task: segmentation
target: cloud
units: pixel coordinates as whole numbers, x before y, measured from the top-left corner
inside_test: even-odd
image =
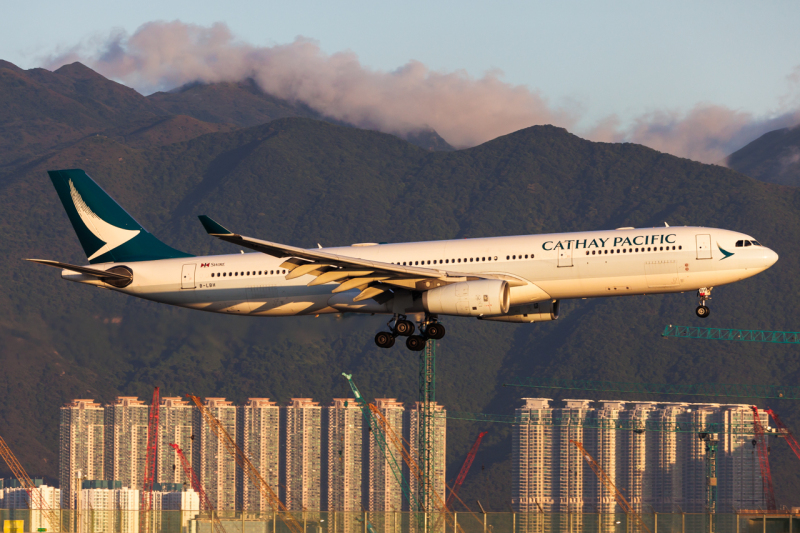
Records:
[[[776,129],[794,126],[800,122],[800,112],[786,112],[775,117],[767,119],[758,119],[749,113],[732,110],[723,106],[707,104],[697,106],[687,113],[671,112],[654,112],[637,117],[630,126],[623,128],[615,117],[610,117],[601,122],[587,133],[587,137],[594,140],[609,142],[636,142],[660,151],[710,164],[723,164],[727,156],[763,134]]]
[[[455,147],[470,147],[535,124],[552,124],[572,129],[580,117],[579,104],[566,109],[554,107],[536,90],[502,81],[502,74],[494,70],[477,79],[463,71],[445,72],[432,70],[415,60],[389,72],[366,68],[353,52],[324,53],[317,42],[302,37],[286,45],[258,47],[237,40],[225,24],[219,23],[206,27],[174,21],[146,23],[131,35],[117,30],[101,41],[91,40],[46,60],[46,67],[53,68],[79,60],[106,76],[115,79],[146,93],[171,89],[196,80],[209,83],[253,78],[265,92],[290,101],[303,102],[323,115],[366,128],[402,135],[433,128]],[[664,152],[708,163],[719,163],[732,152],[770,130],[800,124],[798,93],[800,66],[786,78],[793,90],[780,102],[784,109],[768,120],[713,104],[699,105],[688,112],[660,111],[642,115],[624,127],[616,116],[607,117],[590,130],[576,133],[592,140],[610,142],[634,141]]]
[[[175,21],[146,23],[130,36],[121,32],[113,33],[99,49],[94,44],[82,45],[47,60],[47,68],[55,68],[78,58],[100,73],[129,85],[144,93],[170,89],[192,81],[217,82],[253,78],[265,92],[290,101],[301,101],[325,115],[363,127],[404,135],[430,126],[452,144],[461,147],[472,146],[532,125],[550,123],[570,128],[576,118],[566,111],[553,108],[537,91],[504,82],[499,72],[490,72],[479,78],[470,77],[465,71],[445,72],[434,71],[414,60],[389,73],[364,67],[352,51],[326,55],[316,41],[300,38],[289,44],[270,47],[256,47],[236,40],[226,25],[220,23],[205,27]]]

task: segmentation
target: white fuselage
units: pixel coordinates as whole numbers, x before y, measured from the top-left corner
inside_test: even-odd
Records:
[[[737,241],[753,241],[752,237],[728,230],[697,227],[650,228],[373,245],[358,245],[320,250],[338,255],[403,265],[410,264],[451,272],[499,274],[520,280],[511,289],[511,306],[553,299],[583,298],[692,291],[743,280],[767,269],[778,259],[777,254],[762,245],[736,246]],[[67,270],[61,273],[65,279],[100,286],[145,299],[204,311],[259,316],[285,316],[330,313],[345,311],[385,312],[375,304],[345,305],[342,292],[332,302],[334,283],[308,287],[311,275],[288,280],[281,265],[285,260],[259,253],[236,254],[122,263],[134,272],[133,282],[125,288],[115,288],[93,278]],[[114,264],[94,264],[92,268],[107,269]],[[354,289],[349,298],[360,292]]]

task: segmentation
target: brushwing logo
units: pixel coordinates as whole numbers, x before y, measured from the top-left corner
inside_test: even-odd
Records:
[[[132,239],[141,232],[138,230],[128,230],[116,227],[104,221],[90,209],[74,186],[73,181],[69,179],[70,194],[75,207],[82,221],[89,231],[105,244],[91,255],[87,259],[91,260],[103,254],[116,248]]]
[[[723,255],[724,257],[720,260],[723,260],[735,254],[733,252],[729,252],[721,247],[718,242],[717,245],[719,249]]]

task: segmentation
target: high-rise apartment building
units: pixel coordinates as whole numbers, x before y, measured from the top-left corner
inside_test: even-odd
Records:
[[[629,427],[636,428],[641,428],[641,430],[626,431],[622,437],[622,446],[618,464],[621,468],[619,475],[620,486],[625,489],[628,501],[636,509],[641,511],[644,503],[653,504],[653,481],[657,468],[658,455],[653,443],[658,435],[654,432],[649,432],[644,430],[648,421],[653,417],[657,416],[657,404],[653,402],[633,402],[628,404],[626,409],[620,413],[620,419],[626,422]]]
[[[195,438],[194,463],[193,468],[204,484],[207,497],[218,511],[236,510],[236,465],[234,457],[227,452],[222,442],[214,433],[199,413],[194,419],[195,425]],[[237,408],[233,403],[222,398],[205,398],[205,405],[212,415],[217,419],[228,434],[234,439],[237,434]]]
[[[551,399],[537,398],[523,398],[524,404],[515,410],[515,417],[521,421],[512,435],[512,504],[520,513],[520,530],[524,532],[542,531],[546,529],[547,513],[551,512],[554,506],[552,484],[552,424],[553,410],[550,406]]]
[[[322,409],[318,403],[309,398],[293,398],[284,409],[286,434],[285,447],[285,506],[292,511],[320,512],[321,508],[321,445]]]
[[[149,405],[135,397],[121,396],[112,403],[105,406],[104,412],[105,426],[105,474],[104,479],[108,479],[121,481],[123,487],[142,489],[145,467],[147,447],[149,412]]]
[[[365,435],[362,411],[357,402],[346,398],[335,398],[327,410],[327,511],[345,511],[338,520],[337,530],[340,526],[342,531],[355,531],[358,527],[356,519],[363,508],[364,492],[362,486],[365,465],[363,463],[365,439],[370,437]]]
[[[77,476],[88,479],[104,479],[104,451],[105,420],[103,407],[91,399],[76,399],[60,408],[60,421],[59,444],[60,459],[59,474],[61,504],[63,508],[75,508],[79,480]]]
[[[160,400],[156,482],[165,483],[190,483],[183,469],[179,458],[170,444],[175,443],[181,448],[189,464],[194,464],[193,443],[195,417],[200,417],[199,413],[194,405],[180,397],[162,397]]]
[[[624,410],[624,403],[617,401],[599,401],[597,408],[587,412],[586,425],[583,429],[584,445],[588,452],[602,465],[612,483],[619,486],[622,467],[617,457],[617,450],[621,447],[622,432],[608,429],[616,427],[619,419],[620,412]],[[586,502],[593,502],[594,507],[584,507],[584,512],[594,512],[609,513],[603,516],[603,522],[601,526],[604,531],[613,531],[616,519],[613,515],[616,505],[615,493],[603,484],[588,467],[584,466],[584,495]]]
[[[552,484],[554,507],[555,512],[570,513],[579,513],[583,511],[584,491],[584,475],[585,461],[582,455],[570,441],[584,442],[588,436],[584,432],[585,421],[590,415],[590,400],[567,399],[564,407],[553,409],[553,418],[556,422],[552,429],[552,441],[551,448],[553,456]],[[591,484],[587,488],[592,489]]]
[[[600,483],[569,440],[581,442],[634,507],[662,512],[704,512],[706,504],[706,474],[707,446],[692,429],[713,424],[720,429],[717,455],[718,513],[729,513],[735,508],[757,508],[763,505],[760,470],[752,445],[753,413],[748,405],[737,405],[604,401],[594,403],[584,400],[566,400],[566,406],[553,408],[549,399],[522,399],[526,403],[515,412],[522,422],[514,430],[512,457],[513,470],[512,505],[520,512],[552,511],[593,513],[599,511],[610,514],[616,508],[613,495]],[[524,532],[537,529],[521,523]],[[761,412],[762,423],[766,424],[766,415]]]
[[[432,488],[443,501],[445,497],[446,475],[446,410],[439,403],[434,403],[433,407],[434,413],[432,436],[433,455],[434,463]],[[419,463],[419,449],[418,445],[420,432],[421,408],[420,402],[415,402],[413,408],[407,411],[408,431],[408,440],[412,457]],[[416,476],[409,475],[409,485],[412,493],[417,495],[420,488]]]
[[[271,401],[267,398],[249,398],[245,405],[239,408],[239,446],[266,482],[277,494],[279,490],[280,438],[280,409],[276,402]],[[268,500],[243,472],[239,471],[238,492],[240,496],[238,508],[252,512],[266,512],[271,510]]]
[[[363,454],[364,428],[362,412],[358,404],[350,398],[335,398],[327,410],[328,449],[327,454],[328,483],[327,490],[327,509],[333,511],[361,511],[363,502],[362,493]]]
[[[389,462],[371,434],[367,436],[369,440],[368,511],[386,512],[399,511],[403,510],[403,497],[401,485],[394,473]],[[375,405],[393,430],[401,439],[405,433],[405,406],[394,398],[376,398]],[[397,461],[402,465],[402,458],[396,457]],[[389,523],[381,530],[388,530]]]

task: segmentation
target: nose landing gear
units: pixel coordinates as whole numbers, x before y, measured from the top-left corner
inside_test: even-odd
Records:
[[[697,295],[699,299],[699,305],[696,309],[696,313],[698,317],[703,318],[707,318],[710,313],[710,308],[706,306],[706,301],[711,299],[711,291],[713,287],[709,288],[702,288],[698,290]]]

